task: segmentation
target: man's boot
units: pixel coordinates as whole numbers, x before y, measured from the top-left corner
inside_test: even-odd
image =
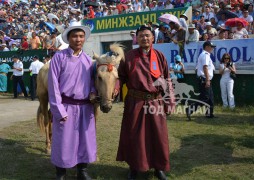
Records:
[[[78,164],[77,165],[77,180],[92,180],[92,178],[88,175],[87,168],[87,164],[85,163],[80,163]]]
[[[64,168],[56,167],[56,180],[66,180],[66,169]]]

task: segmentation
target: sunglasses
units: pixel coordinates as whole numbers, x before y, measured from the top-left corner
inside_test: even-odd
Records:
[[[224,59],[231,59],[229,57],[225,57]]]

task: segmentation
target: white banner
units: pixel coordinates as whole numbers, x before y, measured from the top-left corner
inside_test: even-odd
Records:
[[[220,61],[224,53],[228,53],[231,55],[232,59],[236,66],[236,70],[245,70],[250,71],[254,74],[254,39],[243,39],[239,40],[216,40],[212,41],[216,46],[211,56],[217,71],[219,68]],[[203,46],[204,40],[199,42],[192,42],[188,44],[185,44],[184,48],[184,52],[183,61],[186,70],[195,70],[197,60],[199,55],[203,51]],[[154,44],[154,48],[162,52],[165,56],[167,60],[169,65],[174,62],[174,57],[178,54],[179,50],[178,44],[170,43],[164,43],[162,44]],[[136,44],[134,48],[138,47]]]

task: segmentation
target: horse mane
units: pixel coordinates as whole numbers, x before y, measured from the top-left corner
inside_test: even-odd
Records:
[[[126,46],[124,46],[120,43],[114,43],[110,45],[110,50],[113,52],[117,52],[124,62],[125,58],[124,51],[125,47]]]

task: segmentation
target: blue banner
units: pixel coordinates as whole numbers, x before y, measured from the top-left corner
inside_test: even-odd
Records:
[[[254,51],[253,49],[254,39],[242,39],[238,40],[216,40],[212,41],[216,46],[216,47],[212,53],[211,56],[217,71],[219,68],[220,61],[224,53],[226,53],[226,52],[230,54],[232,58],[232,60],[235,64],[237,70],[252,70],[254,74]],[[188,44],[185,44],[184,49],[184,53],[183,60],[185,67],[186,70],[195,70],[197,60],[200,53],[202,52],[203,48],[203,41],[199,41],[201,42],[192,42]],[[165,43],[163,44],[154,44],[154,48],[162,52],[165,56],[167,60],[169,65],[174,62],[174,58],[179,52],[179,48],[177,44],[171,43]],[[134,48],[138,47],[139,46],[135,45]]]

